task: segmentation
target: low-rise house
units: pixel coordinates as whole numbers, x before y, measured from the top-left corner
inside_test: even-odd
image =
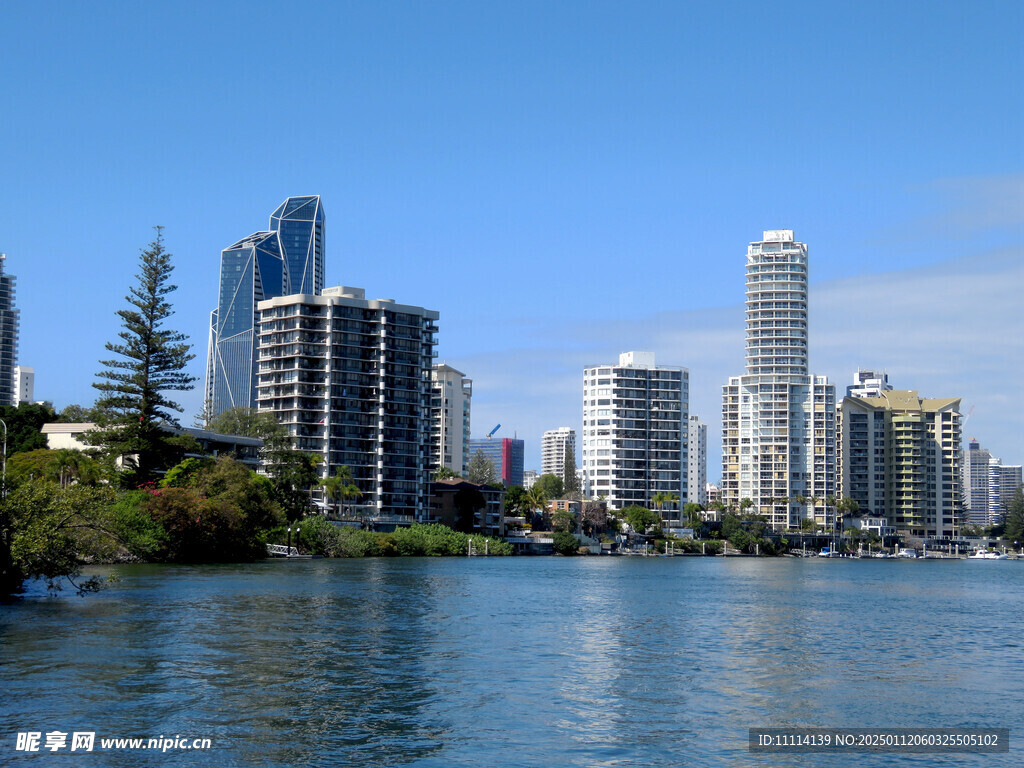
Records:
[[[260,461],[260,452],[263,446],[263,439],[223,434],[200,429],[184,427],[180,428],[167,426],[165,431],[177,435],[189,435],[199,444],[199,450],[186,451],[183,457],[213,457],[228,455],[253,470],[259,469]],[[97,427],[94,423],[86,422],[77,423],[51,423],[43,425],[41,431],[46,436],[49,449],[64,449],[87,450],[94,447],[84,441],[83,435]]]

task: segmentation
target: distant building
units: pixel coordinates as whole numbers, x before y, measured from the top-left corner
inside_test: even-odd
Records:
[[[707,425],[702,422],[698,416],[692,414],[689,418],[687,462],[689,502],[697,503],[706,508],[708,504],[707,483]]]
[[[223,250],[221,254],[218,305],[211,313],[206,378],[206,411],[210,417],[234,407],[256,407],[256,337],[257,305],[264,300],[294,294],[319,295],[323,286],[324,215],[319,196],[287,198],[271,215],[269,229],[254,233]]]
[[[961,463],[964,509],[968,523],[974,526],[986,527],[998,524],[1002,519],[1014,494],[1021,483],[1021,466],[1003,465],[1001,459],[992,456],[989,450],[982,448],[976,439],[969,440],[968,449],[961,452]]]
[[[808,246],[795,240],[793,230],[765,230],[762,240],[749,243],[746,259],[746,374],[731,378],[723,388],[722,435],[722,503],[737,509],[745,498],[754,504],[748,511],[764,516],[776,531],[799,527],[803,519],[811,518],[822,524],[832,524],[832,510],[807,500],[833,497],[836,485],[835,426],[835,388],[826,377],[810,375],[808,363]]]
[[[363,289],[340,286],[324,290],[320,297],[304,294],[278,297],[260,303],[258,409],[272,413],[287,430],[296,449],[319,455],[323,460],[319,468],[323,479],[334,475],[343,464],[348,466],[362,495],[356,505],[362,514],[386,523],[386,518],[399,518],[399,522],[425,519],[429,494],[430,396],[437,312],[415,306],[399,304],[390,299],[367,300]]]
[[[721,502],[721,493],[719,488],[716,484],[710,483],[705,484],[705,489],[707,496],[707,504],[709,505],[719,503]]]
[[[16,403],[26,402],[29,403],[34,402],[34,369],[31,367],[19,365],[15,367],[15,381]]]
[[[569,427],[560,427],[553,430],[549,430],[543,433],[541,443],[541,449],[542,463],[541,474],[554,474],[565,482],[565,459],[567,452],[572,458],[573,466],[576,466],[576,435],[575,430]]]
[[[19,333],[19,311],[15,306],[15,291],[16,277],[4,272],[6,254],[0,254],[0,406],[16,406],[18,402],[18,395],[15,385],[15,368],[18,355]]]
[[[523,486],[524,480],[524,441],[520,439],[491,437],[493,438],[474,439],[470,440],[470,460],[480,450],[491,462],[499,478],[506,487]]]
[[[1022,484],[1022,465],[1003,465],[999,459],[991,459],[989,470],[989,525],[995,525],[1004,521],[1013,497]]]
[[[431,470],[435,471],[442,467],[446,467],[462,477],[466,476],[468,470],[471,415],[472,381],[460,371],[444,363],[433,365],[431,373]]]
[[[523,488],[527,490],[533,487],[541,475],[535,470],[524,470],[523,479]]]
[[[656,495],[668,493],[676,496],[680,507],[688,502],[687,434],[689,389],[688,370],[684,368],[656,366],[654,353],[633,351],[621,354],[618,363],[590,366],[584,369],[583,394],[583,440],[582,451],[584,479],[588,497],[604,497],[612,511],[636,504],[654,509]]]
[[[923,399],[913,390],[887,390],[879,397],[845,397],[839,410],[839,495],[857,500],[861,515],[886,518],[890,525],[906,535],[924,538],[948,538],[958,534],[961,506],[960,398]]]
[[[993,458],[988,450],[981,447],[978,441],[972,438],[969,442],[968,449],[962,451],[962,483],[964,504],[967,521],[970,525],[984,527],[991,525],[990,518],[989,492],[990,482],[990,465]]]
[[[854,377],[854,384],[847,386],[846,397],[881,397],[883,392],[890,391],[894,389],[889,382],[887,373],[872,370],[858,369]]]

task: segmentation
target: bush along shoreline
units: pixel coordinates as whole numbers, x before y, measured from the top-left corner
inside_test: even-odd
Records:
[[[475,553],[481,555],[508,556],[514,554],[514,546],[497,538],[459,532],[440,524],[415,524],[388,532],[374,532],[348,526],[337,526],[320,516],[310,516],[300,522],[301,540],[292,539],[292,544],[302,552],[326,558],[391,557],[435,557],[468,555],[471,541]],[[286,532],[284,528],[277,528],[267,533],[267,543],[286,544]]]

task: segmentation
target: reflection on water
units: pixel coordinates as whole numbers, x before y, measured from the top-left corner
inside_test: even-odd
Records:
[[[50,598],[36,592],[0,610],[0,712],[7,727],[0,739],[13,745],[17,730],[96,730],[98,737],[208,736],[216,754],[100,753],[94,765],[575,765],[582,766],[717,765],[982,765],[1017,764],[1021,754],[952,757],[871,755],[819,756],[748,755],[745,747],[750,726],[1002,726],[1020,733],[1024,680],[1019,603],[1024,567],[1016,563],[911,563],[679,558],[478,558],[276,562],[237,566],[134,566],[117,568],[122,582],[99,596]]]

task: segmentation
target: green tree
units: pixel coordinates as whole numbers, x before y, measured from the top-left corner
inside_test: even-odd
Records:
[[[563,531],[571,533],[576,527],[577,519],[575,514],[568,510],[560,510],[552,513],[552,528],[556,531]]]
[[[521,486],[516,485],[509,488],[505,495],[505,514],[510,517],[529,516],[528,499],[527,491]]]
[[[577,554],[579,546],[578,540],[573,534],[563,531],[557,531],[552,535],[553,543],[553,549],[556,554],[565,555],[573,555]]]
[[[564,498],[572,500],[580,500],[582,496],[581,482],[576,470],[575,452],[570,450],[568,446],[565,452],[563,471],[563,490]]]
[[[468,481],[478,484],[492,486],[499,486],[501,482],[493,463],[481,450],[477,450],[473,455],[468,466],[467,477]]]
[[[645,534],[648,529],[660,523],[661,519],[660,515],[646,508],[635,505],[631,505],[620,510],[619,515],[624,517],[634,531],[639,534]]]
[[[177,287],[168,282],[173,268],[170,255],[163,246],[162,227],[156,227],[156,238],[140,255],[140,270],[126,299],[131,307],[116,312],[123,322],[119,343],[108,342],[105,348],[115,356],[100,363],[105,367],[97,376],[100,380],[92,385],[102,393],[97,402],[97,430],[86,434],[90,443],[101,447],[111,459],[121,458],[126,468],[121,479],[130,488],[155,479],[157,471],[177,462],[170,458],[181,453],[182,441],[166,430],[164,426],[176,426],[181,406],[169,398],[167,392],[192,390],[196,379],[184,370],[193,356],[184,334],[163,327],[173,310],[167,298]]]
[[[205,429],[222,434],[242,436],[264,440],[264,450],[269,452],[290,447],[287,429],[277,421],[273,413],[242,406],[238,406],[226,410],[208,419]]]
[[[460,475],[447,467],[441,467],[436,470],[435,471],[433,476],[435,481],[438,481],[452,479],[462,479]]]
[[[78,449],[58,449],[53,452],[53,457],[47,468],[49,476],[56,481],[63,487],[76,483],[95,485],[101,480],[101,470],[99,464],[91,457]]]
[[[32,403],[23,402],[16,406],[0,406],[0,417],[7,425],[7,457],[22,452],[31,451],[48,447],[47,438],[41,432],[42,425],[55,421],[56,417],[51,407]]]
[[[537,510],[546,511],[550,499],[538,482],[534,486],[527,490],[525,499],[527,508],[531,514]]]
[[[83,486],[60,487],[56,484],[45,480],[34,480],[17,486],[0,500],[0,594],[9,595],[20,591],[24,581],[35,578],[44,579],[51,591],[58,591],[63,580],[67,580],[80,592],[98,588],[98,581],[75,582],[81,571],[81,558],[85,551],[86,534],[106,535],[99,524],[100,516],[113,500],[113,491],[109,488],[94,488]]]
[[[565,499],[564,492],[564,484],[561,478],[554,474],[548,474],[540,475],[533,488],[541,490],[547,500]]]
[[[1005,536],[1010,540],[1017,543],[1024,542],[1024,490],[1019,486],[1013,496],[1008,506],[1005,521]]]
[[[357,499],[361,497],[362,493],[357,485],[355,485],[352,471],[346,464],[337,467],[333,476],[321,480],[319,484],[324,488],[326,494],[331,501],[339,502],[339,514],[344,517],[344,504],[347,499]]]
[[[56,451],[45,448],[33,450],[19,453],[9,457],[6,464],[7,480],[8,484],[15,484],[26,481],[50,479],[50,468]]]
[[[95,422],[98,417],[96,409],[92,407],[87,408],[77,404],[70,404],[56,414],[54,421],[58,423],[88,423]]]
[[[311,494],[312,488],[320,483],[318,467],[322,460],[322,456],[292,449],[280,449],[270,454],[267,470],[273,483],[275,497],[290,523],[301,519],[312,509]]]

